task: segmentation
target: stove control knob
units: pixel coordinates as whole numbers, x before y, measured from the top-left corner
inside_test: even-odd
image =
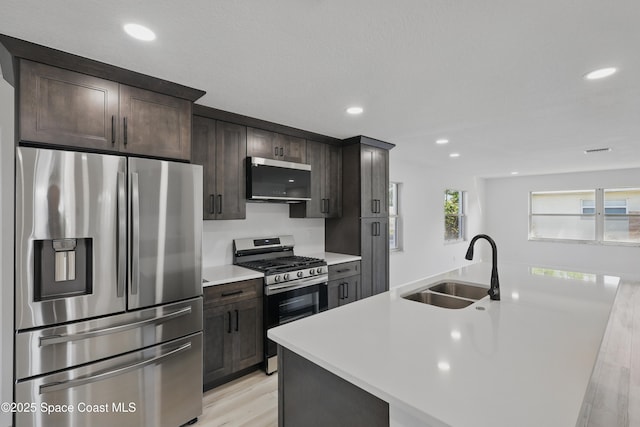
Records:
[[[302,278],[304,274],[302,271],[298,271],[297,273],[297,277],[300,278]]]
[[[281,281],[281,279],[280,275],[276,275],[274,279],[276,283],[277,283]]]
[[[318,274],[324,273],[323,272],[323,271],[321,267],[320,268],[316,268],[318,269],[316,270]]]
[[[315,269],[311,269],[310,268],[309,273],[311,276],[315,275]]]
[[[286,280],[284,281],[289,280],[290,275],[289,273],[285,273],[283,279]]]

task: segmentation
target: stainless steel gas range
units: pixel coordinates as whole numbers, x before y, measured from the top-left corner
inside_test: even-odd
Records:
[[[294,255],[294,240],[291,234],[277,237],[235,239],[233,243],[234,251],[234,264],[264,273],[264,333],[265,370],[269,375],[277,370],[277,345],[266,337],[266,331],[270,328],[290,322],[323,311],[327,309],[327,292],[328,272],[327,263],[322,259]]]

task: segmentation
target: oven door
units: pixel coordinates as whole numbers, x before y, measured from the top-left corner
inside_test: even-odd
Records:
[[[267,358],[277,355],[277,344],[266,337],[266,330],[305,317],[318,313],[327,309],[327,285],[326,278],[316,278],[314,279],[305,281],[303,286],[300,284],[284,288],[274,289],[267,288],[264,298],[264,325],[265,351]]]

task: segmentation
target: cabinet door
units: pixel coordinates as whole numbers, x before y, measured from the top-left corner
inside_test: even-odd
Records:
[[[214,306],[205,302],[203,324],[203,383],[206,384],[232,373],[232,353],[233,349],[232,340],[233,335],[232,318],[232,305]]]
[[[380,224],[375,227],[377,233],[372,238],[372,274],[373,278],[372,285],[372,294],[375,295],[389,290],[389,225],[388,218],[379,218],[375,220]]]
[[[388,152],[385,150],[365,145],[361,145],[361,216],[366,217],[381,217],[388,216]]]
[[[357,291],[359,287],[360,283],[360,275],[349,277],[343,280],[343,285],[342,296],[341,300],[340,305],[344,305],[353,302],[357,300]]]
[[[339,306],[341,301],[342,295],[342,285],[344,280],[340,279],[338,280],[329,281],[327,285],[328,305],[328,309],[332,309]]]
[[[216,168],[214,164],[214,153],[216,138],[216,121],[205,117],[193,116],[192,139],[191,162],[203,166],[203,219],[208,220],[216,218],[215,193],[215,178]]]
[[[246,192],[245,163],[247,143],[247,134],[246,127],[234,124],[218,121],[216,127],[216,143],[215,162],[216,188],[215,205],[216,219],[246,219]]]
[[[358,294],[358,299],[365,298],[376,294],[388,290],[388,218],[362,218],[361,223],[361,278],[360,291]]]
[[[232,317],[234,322],[233,331],[234,336],[233,351],[233,372],[258,364],[262,362],[264,357],[263,348],[263,335],[262,326],[263,322],[262,311],[262,299],[253,299],[240,302],[233,305]]]
[[[326,145],[324,150],[325,156],[324,163],[325,177],[324,181],[325,189],[325,194],[327,209],[325,209],[325,217],[330,218],[336,218],[342,216],[342,150],[340,146]]]
[[[113,82],[25,60],[20,60],[20,81],[18,94],[19,104],[17,111],[19,124],[18,137],[19,141],[26,141],[99,150],[118,150],[118,84]]]
[[[189,101],[137,88],[120,85],[120,110],[121,150],[127,153],[148,155],[158,157],[189,160],[191,148],[191,117],[192,103]]]
[[[304,163],[306,159],[306,139],[281,134],[277,134],[277,136],[275,144],[278,151],[278,155],[275,159],[286,161],[300,163]]]
[[[323,218],[325,206],[325,181],[324,144],[308,140],[306,150],[306,163],[311,165],[311,200],[294,207],[301,207],[306,204],[306,217],[311,218]]]
[[[247,127],[247,156],[274,159],[279,159],[278,155],[279,153],[278,148],[275,143],[277,134],[264,130]]]

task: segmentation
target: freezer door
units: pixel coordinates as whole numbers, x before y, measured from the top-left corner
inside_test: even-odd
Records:
[[[14,425],[22,427],[37,426],[57,427],[78,426],[107,427],[136,427],[143,426],[176,427],[200,416],[202,412],[202,334],[198,333],[174,341],[80,367],[17,383],[15,387],[15,402],[24,402],[27,406],[15,414]]]
[[[15,325],[17,330],[50,325],[125,311],[126,251],[126,158],[118,156],[18,147],[16,152],[15,249]]]
[[[201,250],[202,226],[202,166],[140,158],[129,158],[129,214],[130,222],[129,245],[131,257],[129,265],[128,309],[133,309],[177,301],[202,295]]]
[[[202,330],[202,296],[189,300],[90,320],[20,332],[16,333],[15,346],[16,357],[15,362],[16,379],[20,380],[92,362],[176,339]]]

